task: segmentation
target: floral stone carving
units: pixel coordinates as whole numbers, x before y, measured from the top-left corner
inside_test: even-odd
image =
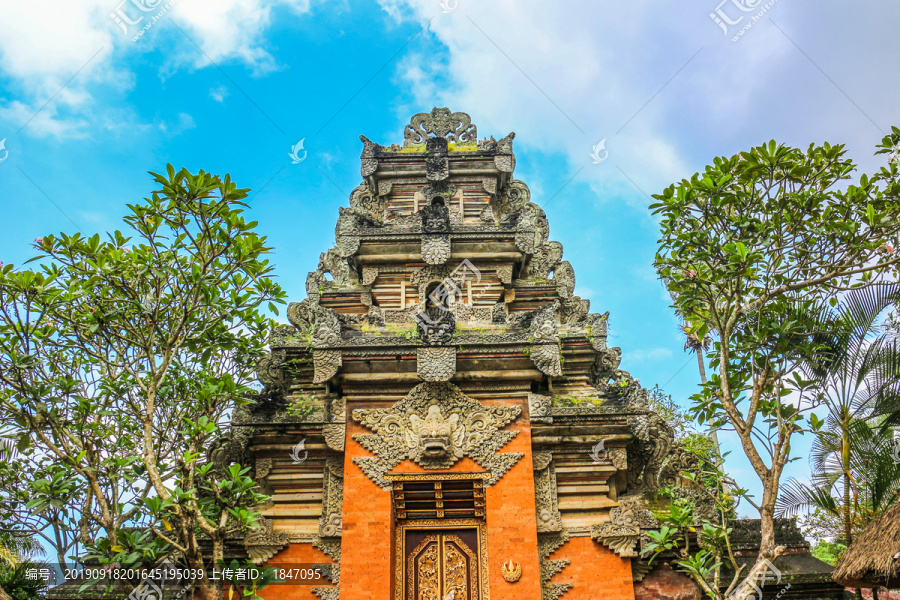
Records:
[[[500,449],[516,436],[518,432],[500,430],[520,414],[521,408],[512,406],[485,406],[466,396],[453,384],[428,382],[417,385],[403,400],[386,409],[357,409],[352,412],[352,418],[375,434],[355,434],[353,438],[376,457],[357,457],[353,460],[372,481],[384,489],[390,489],[390,484],[383,476],[406,458],[428,469],[448,469],[464,456],[468,456],[492,474],[486,485],[493,485],[522,457],[523,453],[497,453]]]
[[[533,454],[534,472],[535,498],[537,521],[537,529],[538,533],[549,532],[558,532],[562,530],[561,514],[558,507],[556,477],[551,454],[547,452],[538,452]]]
[[[455,375],[456,371],[456,348],[452,346],[437,346],[433,347],[422,347],[417,349],[417,373],[423,380],[431,382],[440,381],[447,381]]]
[[[556,313],[559,307],[558,301],[553,303],[538,311],[532,320],[529,332],[530,336],[530,356],[536,367],[546,375],[557,376],[562,375],[561,355],[559,344],[560,340],[556,322]]]
[[[610,510],[610,521],[599,525],[591,526],[591,538],[606,546],[622,558],[636,558],[639,554],[635,549],[640,536],[641,525],[651,527],[657,525],[655,518],[640,502],[636,497],[625,497],[620,500],[620,505]]]
[[[452,113],[447,107],[440,108],[436,107],[429,113],[416,113],[404,130],[404,147],[411,145],[420,145],[425,143],[428,134],[446,138],[450,141],[464,143],[468,142],[473,143],[477,141],[477,127],[471,123],[471,118],[468,114],[461,112]]]

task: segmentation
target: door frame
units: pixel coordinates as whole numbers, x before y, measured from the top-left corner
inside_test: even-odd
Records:
[[[410,530],[440,532],[441,530],[470,529],[476,530],[478,545],[476,553],[478,559],[479,581],[479,589],[480,597],[476,600],[489,600],[488,571],[485,521],[478,519],[436,519],[432,520],[414,520],[404,521],[398,524],[395,530],[395,600],[405,600],[406,558],[404,550],[406,532]]]

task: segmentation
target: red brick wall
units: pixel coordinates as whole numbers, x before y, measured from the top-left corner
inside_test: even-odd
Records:
[[[540,573],[538,556],[531,451],[530,427],[523,415],[508,427],[521,432],[500,452],[521,452],[526,455],[495,485],[486,491],[486,512],[489,585],[492,597],[507,600],[532,600],[540,597]],[[392,558],[391,501],[390,494],[373,484],[351,460],[356,456],[372,456],[351,438],[354,433],[371,433],[354,422],[348,422],[345,450],[343,525],[341,566],[341,600],[388,600],[392,598],[393,569]],[[522,567],[522,578],[512,585],[501,577],[501,564],[508,560],[518,562]],[[449,471],[482,471],[482,467],[468,458],[462,458]],[[395,467],[394,472],[429,472],[409,460]]]
[[[632,581],[631,565],[629,560],[618,557],[615,553],[588,537],[574,537],[551,555],[549,559],[569,559],[571,563],[552,579],[551,583],[572,583],[573,587],[562,597],[566,600],[634,600],[634,585]]]
[[[276,567],[280,564],[292,564],[295,569],[297,564],[322,563],[329,564],[333,562],[331,558],[310,544],[292,544],[274,556],[266,563],[265,567]],[[310,590],[314,587],[325,587],[330,586],[330,582],[324,578],[322,585],[292,585],[284,584],[270,585],[262,590],[259,595],[266,600],[319,600]]]

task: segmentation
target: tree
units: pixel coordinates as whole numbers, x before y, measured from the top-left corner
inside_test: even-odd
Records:
[[[810,457],[813,485],[806,485],[793,479],[788,481],[778,503],[779,514],[792,516],[803,510],[816,508],[839,517],[841,524],[840,539],[846,546],[852,542],[854,534],[894,502],[900,490],[900,465],[895,464],[892,455],[893,436],[872,419],[877,407],[900,396],[900,346],[885,333],[879,334],[880,317],[900,299],[900,284],[851,291],[835,309],[826,309],[819,318],[826,325],[816,336],[824,348],[818,357],[798,367],[817,392],[816,403],[826,411],[824,420],[811,415],[812,428],[816,435]]]
[[[193,569],[204,569],[205,577],[197,584],[206,599],[221,597],[222,589],[208,578],[212,567],[222,562],[226,532],[254,528],[258,515],[252,508],[266,498],[258,492],[246,466],[203,461],[235,403],[249,403],[255,365],[263,353],[273,322],[260,311],[283,301],[284,293],[272,279],[266,242],[242,216],[247,189],[238,189],[230,177],[176,170],[169,164],[166,174],[151,174],[160,188],[142,203],[128,205],[127,235],[117,230],[107,237],[59,234],[36,240],[38,268],[28,270],[6,265],[0,271],[0,415],[18,426],[18,446],[48,455],[84,482],[85,498],[80,510],[81,540],[101,562],[153,563],[174,552]],[[101,533],[95,540],[90,532],[92,525]]]
[[[734,156],[717,158],[703,171],[659,193],[650,209],[661,216],[661,234],[655,264],[672,297],[676,313],[683,317],[698,339],[713,336],[714,346],[706,355],[712,375],[693,398],[693,412],[701,423],[708,422],[715,427],[728,426],[736,432],[743,450],[762,485],[762,499],[744,498],[760,512],[762,538],[758,559],[747,575],[756,578],[781,551],[775,544],[774,512],[782,471],[790,458],[790,436],[802,430],[809,383],[797,374],[796,366],[816,351],[814,315],[821,304],[842,291],[882,283],[900,262],[893,250],[900,234],[898,168],[892,162],[873,178],[862,175],[858,184],[839,189],[855,167],[840,145],[810,145],[806,151],[771,142]],[[736,600],[744,600],[751,592],[745,585],[737,591]],[[888,135],[881,145],[893,142]],[[712,596],[723,597],[718,589]]]

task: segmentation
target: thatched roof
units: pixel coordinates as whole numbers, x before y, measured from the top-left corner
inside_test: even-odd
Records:
[[[871,587],[882,586],[888,588],[900,587],[900,503],[889,509],[872,521],[856,538],[843,554],[834,571],[833,578],[840,584],[849,587]]]

